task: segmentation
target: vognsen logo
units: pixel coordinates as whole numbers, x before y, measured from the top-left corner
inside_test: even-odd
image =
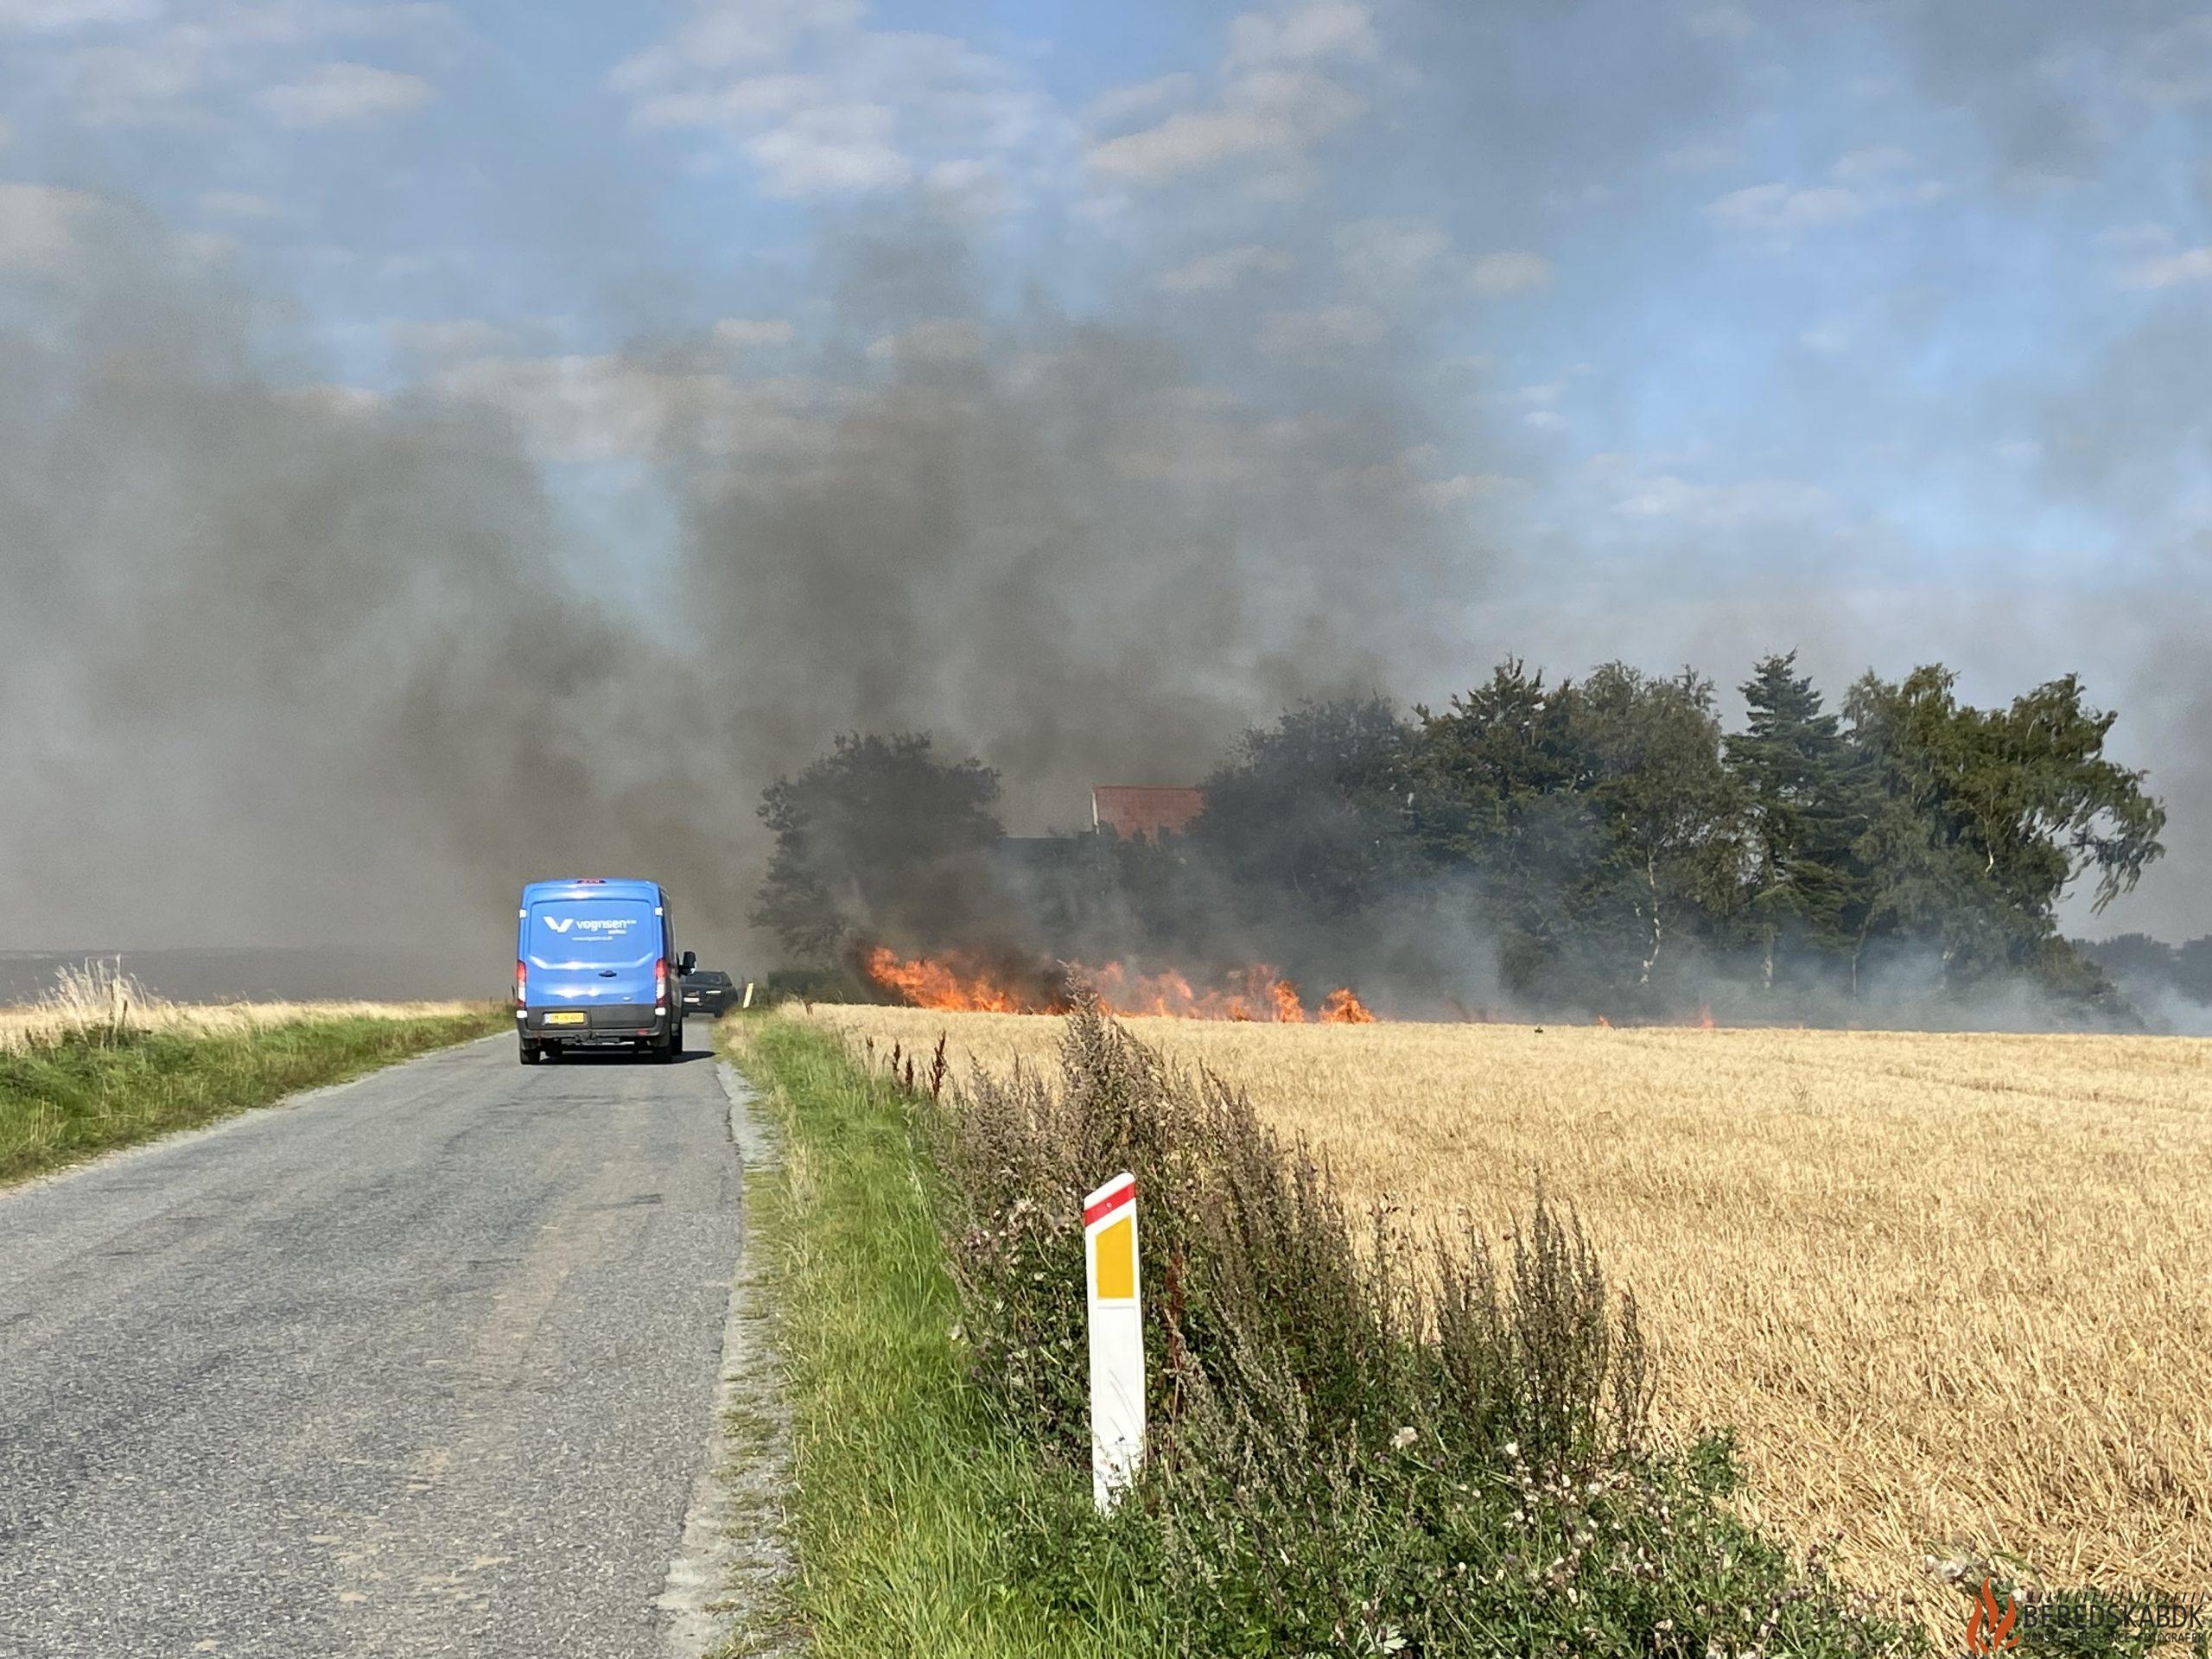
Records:
[[[574,928],[584,932],[614,937],[625,934],[633,927],[636,918],[582,918],[549,915],[542,918],[545,926],[556,934],[565,934]]]

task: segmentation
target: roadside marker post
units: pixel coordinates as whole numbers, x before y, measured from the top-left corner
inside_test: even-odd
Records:
[[[1084,1205],[1088,1313],[1094,1503],[1102,1512],[1112,1509],[1142,1462],[1145,1436],[1145,1374],[1135,1177],[1125,1171],[1086,1197]]]
[[[744,989],[742,1007],[749,1009],[753,1004],[754,988],[754,982],[747,981]]]

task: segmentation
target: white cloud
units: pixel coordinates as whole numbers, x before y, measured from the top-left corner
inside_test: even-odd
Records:
[[[1551,262],[1542,255],[1531,250],[1512,249],[1478,256],[1469,264],[1469,276],[1473,286],[1481,293],[1506,294],[1527,290],[1548,285],[1554,271]]]
[[[1547,432],[1562,431],[1569,423],[1557,408],[1567,391],[1567,378],[1564,377],[1552,381],[1521,386],[1510,395],[1508,401],[1522,406],[1522,423],[1534,430]],[[1570,369],[1569,377],[1580,372]]]
[[[633,118],[639,127],[696,133],[727,143],[756,170],[763,191],[791,200],[853,195],[921,184],[974,210],[1001,213],[1024,201],[1039,181],[1064,172],[1074,146],[1073,126],[1024,67],[947,36],[868,30],[856,7],[781,4],[760,30],[747,7],[704,7],[695,30],[714,24],[702,41],[680,32],[674,41],[629,60],[613,79],[634,97]]]
[[[1299,163],[1313,145],[1357,118],[1367,108],[1364,99],[1316,67],[1323,63],[1360,64],[1376,57],[1376,45],[1368,10],[1348,0],[1311,0],[1307,3],[1243,14],[1231,23],[1220,98],[1213,107],[1178,111],[1153,126],[1096,143],[1087,156],[1095,173],[1122,183],[1153,185],[1236,162],[1249,162],[1279,173]]]
[[[1289,64],[1310,64],[1330,60],[1366,61],[1376,56],[1377,44],[1368,9],[1350,0],[1307,0],[1304,3],[1243,14],[1231,22],[1226,62],[1230,69]]]
[[[1258,350],[1268,355],[1306,359],[1326,357],[1346,349],[1362,349],[1379,344],[1388,333],[1388,321],[1378,311],[1365,306],[1343,304],[1316,308],[1269,311],[1262,320],[1255,340]]]
[[[785,319],[748,319],[726,318],[715,322],[711,333],[712,342],[719,347],[741,352],[776,348],[790,345],[795,335],[794,326]]]
[[[639,93],[695,72],[713,73],[779,62],[815,37],[853,33],[861,28],[867,12],[862,0],[702,0],[691,19],[666,41],[619,65],[610,80],[618,90]]]
[[[1325,76],[1301,69],[1255,70],[1232,83],[1221,109],[1176,113],[1157,126],[1098,143],[1090,152],[1090,164],[1101,175],[1128,182],[1156,183],[1236,161],[1290,162],[1300,157],[1313,143],[1343,127],[1364,111],[1363,99]]]
[[[855,102],[824,103],[794,111],[778,124],[747,141],[742,148],[758,168],[763,189],[770,194],[791,200],[903,187],[914,177],[914,164],[897,143],[897,111],[885,105]]]
[[[1335,238],[1339,264],[1348,280],[1364,289],[1403,289],[1427,275],[1452,246],[1450,236],[1435,219],[1425,218],[1376,218],[1353,221],[1339,228]]]
[[[2129,286],[2142,289],[2160,289],[2212,279],[2212,246],[2204,246],[2142,262],[2127,272],[2126,281]]]
[[[1179,113],[1155,128],[1110,140],[1092,149],[1090,157],[1093,168],[1107,176],[1135,182],[1155,182],[1182,174],[1211,168],[1229,161],[1297,148],[1299,141],[1295,128],[1287,123],[1247,113],[1214,111]]]
[[[0,32],[30,35],[8,46],[39,73],[54,99],[85,124],[110,127],[205,128],[230,117],[214,99],[282,92],[277,105],[313,117],[316,93],[327,103],[346,89],[315,83],[353,54],[352,42],[373,42],[378,57],[404,52],[448,63],[465,31],[442,0],[0,0]],[[355,99],[396,98],[389,82],[376,92],[355,86]]]
[[[371,122],[417,109],[433,96],[431,84],[418,75],[352,62],[332,62],[316,66],[301,76],[263,91],[257,100],[283,126],[308,129]]]
[[[100,198],[84,192],[53,187],[16,183],[0,183],[0,270],[45,276],[61,275],[80,251],[79,232],[103,204]]]
[[[71,52],[57,66],[59,81],[81,119],[90,125],[128,127],[189,125],[203,118],[191,101],[208,86],[208,52],[201,46],[180,42],[171,50],[164,44],[98,47]]]
[[[1109,90],[1093,99],[1085,114],[1094,127],[1113,127],[1135,117],[1147,115],[1164,105],[1185,102],[1196,93],[1198,85],[1198,77],[1187,72],[1179,72],[1149,80]]]
[[[1708,203],[1706,213],[1716,223],[1732,230],[1773,233],[1845,222],[1862,215],[1867,207],[1863,198],[1852,191],[1832,186],[1796,187],[1777,181],[1738,189]]]
[[[279,205],[268,198],[249,193],[228,191],[209,191],[202,194],[199,199],[200,207],[205,213],[237,219],[269,219],[282,217],[283,210]]]
[[[1247,245],[1202,255],[1157,276],[1153,285],[1164,291],[1174,293],[1225,292],[1238,286],[1249,276],[1285,274],[1294,267],[1293,257],[1281,249],[1258,245]]]

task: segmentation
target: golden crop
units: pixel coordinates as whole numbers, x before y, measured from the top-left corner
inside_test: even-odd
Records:
[[[97,963],[60,973],[54,987],[36,1001],[18,1006],[0,1006],[0,1052],[16,1050],[73,1033],[121,1029],[203,1034],[236,1034],[302,1020],[356,1017],[406,1019],[455,1015],[474,1011],[481,1004],[464,1002],[275,1001],[193,1004],[174,1002],[147,991],[134,980]]]
[[[1821,1544],[1840,1575],[1946,1629],[1963,1603],[1929,1569],[1967,1551],[2017,1556],[2044,1583],[2201,1591],[2212,1581],[2212,1042],[2169,1038],[1396,1025],[1325,1027],[1144,1019],[1127,1022],[1145,1040],[1242,1084],[1267,1118],[1315,1150],[1354,1204],[1386,1200],[1413,1224],[1465,1215],[1498,1236],[1528,1205],[1536,1179],[1578,1209],[1615,1282],[1634,1287],[1660,1359],[1661,1420],[1678,1433],[1729,1424],[1739,1433],[1748,1516],[1802,1545]],[[815,1013],[851,1033],[923,1051],[947,1033],[955,1075],[1020,1058],[1050,1067],[1058,1022],[1041,1017],[819,1007]]]

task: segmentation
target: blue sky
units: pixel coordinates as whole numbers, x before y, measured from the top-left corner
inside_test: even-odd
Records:
[[[2200,383],[2212,336],[2212,9],[2186,4],[1776,4],[1294,0],[1225,5],[725,0],[639,8],[321,0],[0,0],[0,305],[35,309],[96,257],[103,218],[130,215],[180,270],[251,297],[251,346],[270,381],[371,404],[433,400],[511,422],[558,504],[569,569],[669,561],[689,523],[669,451],[779,454],[884,369],[942,353],[953,328],[1019,342],[1039,315],[1160,344],[1194,399],[1232,401],[1249,433],[1332,429],[1327,461],[1423,515],[1442,563],[1362,549],[1435,636],[1404,656],[1394,692],[1438,700],[1508,650],[1573,671],[1615,654],[1660,669],[1687,657],[1732,683],[1760,649],[1798,645],[1827,685],[1940,657],[1986,700],[2073,667],[2127,715],[2118,741],[2186,813],[2212,817],[2205,727],[2212,428]],[[2114,913],[2168,932],[2212,930],[2212,838],[2182,822],[2157,894]],[[920,226],[960,252],[957,278],[893,249],[862,282],[855,250],[887,227]]]

